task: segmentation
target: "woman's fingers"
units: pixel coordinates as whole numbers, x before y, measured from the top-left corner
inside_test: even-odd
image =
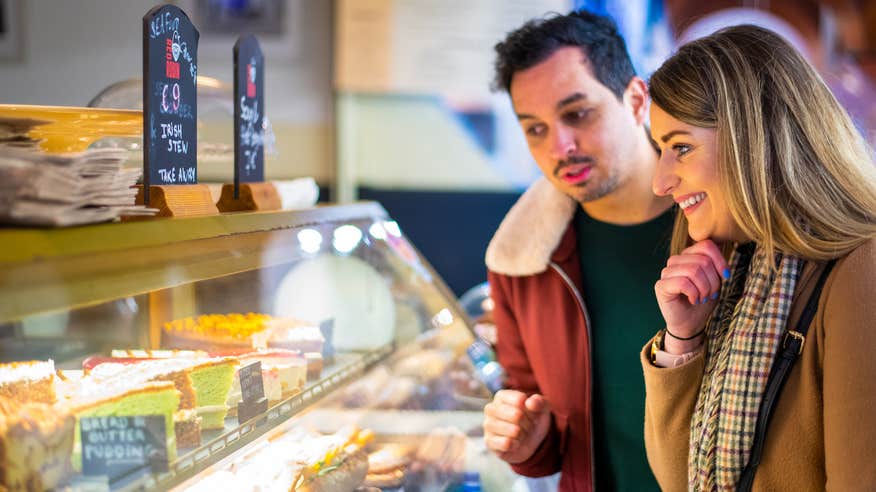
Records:
[[[658,299],[668,301],[675,297],[681,296],[686,297],[690,304],[698,304],[701,297],[700,290],[694,282],[688,276],[672,276],[662,279],[655,284],[655,289]]]
[[[717,271],[723,279],[729,278],[730,274],[729,265],[723,255],[720,248],[711,240],[703,240],[685,249],[681,255],[692,254],[703,255],[709,258]]]
[[[680,264],[665,267],[661,273],[661,279],[669,279],[679,277],[685,278],[691,282],[696,288],[695,298],[690,302],[693,304],[702,304],[711,300],[720,288],[720,281],[717,277],[717,274],[711,266],[702,264],[695,262]]]
[[[661,278],[665,278],[669,276],[686,275],[691,276],[699,288],[700,284],[697,279],[705,281],[708,285],[705,289],[701,291],[700,304],[717,298],[721,288],[721,275],[714,266],[713,262],[708,256],[696,254],[685,254],[671,257],[667,263],[667,266],[661,274]]]

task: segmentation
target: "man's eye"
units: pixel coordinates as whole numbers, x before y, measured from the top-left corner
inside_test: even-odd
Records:
[[[579,122],[587,119],[590,113],[590,109],[585,109],[581,110],[573,111],[568,112],[563,115],[563,119],[567,122]]]

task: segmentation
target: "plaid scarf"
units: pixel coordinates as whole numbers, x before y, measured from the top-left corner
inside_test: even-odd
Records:
[[[691,422],[688,474],[689,490],[708,492],[733,490],[749,458],[759,409],[768,377],[787,323],[792,299],[802,263],[797,257],[777,255],[778,273],[774,272],[766,254],[751,242],[737,247],[731,258],[731,278],[725,282],[723,295],[707,324],[706,337],[705,370]]]

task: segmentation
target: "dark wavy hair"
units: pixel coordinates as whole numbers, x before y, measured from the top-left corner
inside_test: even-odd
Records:
[[[621,99],[630,80],[636,75],[623,39],[618,32],[616,25],[609,17],[597,15],[583,9],[564,15],[553,13],[542,18],[532,19],[519,28],[509,33],[504,40],[496,45],[495,78],[491,88],[509,92],[512,79],[516,72],[530,68],[549,58],[554,52],[563,47],[579,47],[589,63],[594,77]]]

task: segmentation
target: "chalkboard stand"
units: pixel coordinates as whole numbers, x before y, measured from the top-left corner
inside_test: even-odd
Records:
[[[234,198],[234,184],[224,184],[222,188],[220,200],[217,205],[220,212],[254,211],[268,211],[281,209],[281,198],[275,186],[268,182],[254,182],[250,183],[240,183],[239,188],[239,198]]]
[[[205,184],[194,184],[190,185],[155,185],[149,186],[149,207],[160,209],[155,217],[184,217],[214,215],[219,213],[211,195],[209,187]],[[144,204],[144,197],[143,186],[138,185],[138,191],[135,204]],[[125,220],[138,220],[143,217],[131,217]]]

